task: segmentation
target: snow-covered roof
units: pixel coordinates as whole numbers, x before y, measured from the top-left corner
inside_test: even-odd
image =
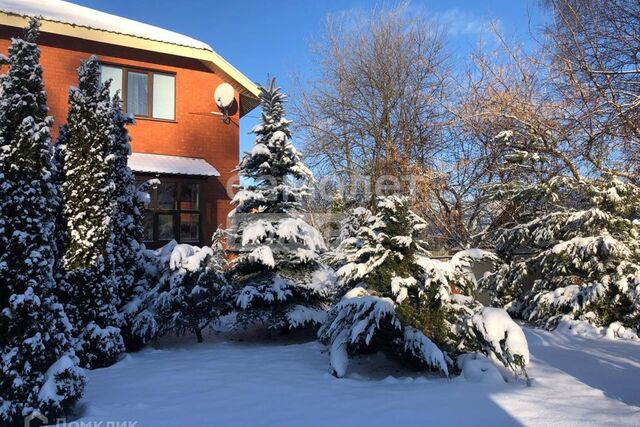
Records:
[[[147,24],[107,13],[61,0],[0,0],[0,10],[23,16],[40,16],[46,20],[81,26],[93,29],[129,35],[162,42],[213,51],[209,45],[185,35]]]
[[[204,160],[199,158],[155,154],[141,153],[132,153],[129,158],[129,166],[134,172],[149,173],[185,175],[202,176],[220,176],[220,173],[210,164]]]
[[[202,61],[215,72],[229,77],[232,84],[240,94],[240,116],[245,115],[259,104],[259,90],[258,86],[218,54],[207,44],[182,34],[61,0],[0,0],[0,25],[24,27],[29,17],[42,17],[42,32],[56,34],[120,46],[191,58]]]

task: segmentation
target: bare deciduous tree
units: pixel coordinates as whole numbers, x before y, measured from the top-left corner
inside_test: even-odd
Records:
[[[553,22],[545,28],[543,42],[536,51],[525,53],[494,29],[500,46],[494,51],[473,54],[473,71],[468,74],[459,103],[453,110],[462,127],[485,146],[487,159],[500,159],[507,151],[518,150],[541,155],[551,162],[536,171],[502,162],[486,163],[498,181],[505,183],[515,180],[534,183],[562,174],[578,179],[584,176],[597,176],[613,174],[638,184],[640,165],[639,161],[640,57],[640,5],[639,1],[550,0],[546,2],[552,13]],[[525,204],[493,206],[493,228],[527,214],[530,207]],[[494,138],[503,130],[514,134],[513,138]]]
[[[352,188],[365,176],[372,183],[380,176],[412,173],[430,163],[433,155],[441,146],[440,117],[443,113],[440,103],[445,86],[444,77],[448,71],[443,39],[439,26],[419,18],[409,16],[405,4],[390,10],[377,10],[368,16],[358,13],[328,18],[323,39],[315,44],[314,52],[318,62],[319,77],[304,90],[296,106],[296,124],[306,137],[304,152],[308,162],[317,169],[341,178],[344,184]]]
[[[468,246],[473,235],[487,225],[489,216],[488,205],[481,193],[482,183],[492,183],[498,176],[489,166],[496,161],[489,156],[485,144],[466,128],[455,112],[458,97],[463,100],[467,94],[455,90],[454,69],[445,46],[445,31],[433,20],[421,15],[412,15],[405,4],[389,10],[376,10],[370,15],[357,14],[328,19],[323,39],[314,46],[318,65],[319,76],[303,90],[296,107],[296,121],[306,140],[304,152],[309,163],[324,177],[331,175],[347,189],[347,197],[357,197],[363,178],[371,191],[384,189],[386,185],[412,192],[415,211],[431,221],[429,232],[435,248],[459,248]]]
[[[471,58],[469,72],[460,74],[460,63],[453,68],[447,57],[443,30],[424,18],[410,17],[405,6],[375,12],[371,15],[328,20],[325,37],[316,47],[320,76],[304,90],[297,106],[297,121],[306,139],[305,154],[320,175],[335,175],[353,193],[354,184],[365,177],[374,182],[380,176],[412,177],[416,211],[430,220],[432,234],[441,238],[445,247],[467,247],[477,235],[527,214],[527,204],[501,205],[486,198],[483,189],[488,184],[518,181],[536,183],[560,174],[574,177],[610,174],[638,183],[640,172],[640,0],[542,0],[553,16],[538,47],[524,51],[493,28],[499,47],[490,52],[477,51]],[[542,168],[512,167],[501,160],[513,149],[540,155],[549,160]],[[513,133],[513,138],[494,138],[504,130]]]
[[[574,132],[582,138],[581,148],[585,158],[599,171],[605,171],[638,182],[640,169],[640,0],[547,0],[546,3],[553,15],[553,21],[545,30],[555,73],[552,84],[559,97],[569,101],[568,123]]]

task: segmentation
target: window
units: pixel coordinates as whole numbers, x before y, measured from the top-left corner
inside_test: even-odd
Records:
[[[152,105],[153,117],[156,118],[172,120],[174,119],[175,100],[175,76],[171,75],[161,74],[153,74],[153,96]]]
[[[199,243],[201,239],[200,184],[189,180],[177,178],[161,178],[161,184],[150,193],[151,201],[144,215],[144,241],[160,245],[175,238],[178,242],[193,243]],[[147,178],[138,177],[139,182],[145,182]]]
[[[138,116],[148,116],[148,103],[149,95],[148,74],[143,73],[128,71],[127,76],[126,111]]]
[[[110,87],[110,94],[113,98],[116,92],[119,92],[122,98],[122,82],[123,74],[122,69],[116,67],[101,65],[101,78],[103,82],[110,79],[112,80]]]
[[[101,65],[101,77],[103,82],[111,78],[110,93],[112,97],[118,90],[123,101],[125,111],[139,117],[146,117],[164,120],[175,120],[175,75],[142,70],[125,68],[108,65]]]

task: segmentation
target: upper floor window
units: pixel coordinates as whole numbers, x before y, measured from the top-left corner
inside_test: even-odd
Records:
[[[102,81],[112,80],[110,90],[112,97],[116,91],[120,91],[125,111],[131,113],[136,116],[167,120],[175,120],[175,75],[171,74],[106,65],[101,65],[101,71]]]

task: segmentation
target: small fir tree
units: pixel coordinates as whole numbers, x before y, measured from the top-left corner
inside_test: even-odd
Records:
[[[69,412],[82,395],[85,379],[73,350],[71,340],[72,329],[62,306],[57,300],[54,273],[56,249],[56,212],[60,204],[58,193],[54,180],[55,171],[50,134],[51,118],[47,116],[48,108],[39,62],[40,54],[36,41],[38,36],[38,20],[31,20],[23,38],[12,39],[8,57],[1,60],[9,65],[8,72],[0,77],[0,386],[0,425],[22,425],[25,416],[37,411],[52,419],[62,416]]]
[[[344,217],[340,220],[334,241],[334,248],[326,253],[325,257],[327,261],[333,268],[338,269],[346,264],[347,261],[344,255],[360,248],[364,243],[368,234],[366,227],[373,217],[373,213],[368,209],[364,207],[355,207],[344,212]]]
[[[179,334],[192,333],[196,336],[198,343],[203,341],[203,331],[221,316],[229,313],[233,307],[229,302],[231,293],[231,289],[225,277],[217,267],[223,262],[215,257],[211,247],[197,247],[186,244],[173,245],[168,261],[168,265],[164,270],[157,287],[150,292],[149,298],[158,323],[158,334],[163,335],[170,332]]]
[[[212,236],[212,243],[211,247],[212,253],[210,266],[220,277],[225,277],[229,269],[228,255],[225,246],[225,232],[220,225]]]
[[[71,291],[71,305],[75,306],[73,317],[79,339],[77,349],[83,365],[92,368],[107,366],[115,362],[124,349],[116,306],[117,302],[114,252],[114,218],[116,211],[116,184],[113,179],[114,161],[114,125],[108,84],[102,84],[100,77],[100,65],[93,55],[89,60],[83,61],[78,70],[79,84],[77,88],[71,88],[69,94],[68,130],[65,145],[63,197],[69,235],[69,242],[65,257],[66,280]]]
[[[526,344],[494,348],[489,344],[497,342],[487,336],[482,308],[472,297],[475,281],[469,267],[478,261],[494,259],[491,254],[478,250],[461,251],[449,262],[430,259],[421,234],[427,223],[411,211],[406,198],[396,196],[378,197],[377,215],[359,207],[345,218],[341,233],[345,238],[333,254],[334,265],[341,264],[336,273],[343,296],[333,309],[319,333],[321,341],[330,346],[331,364],[337,376],[343,376],[346,371],[348,356],[375,350],[381,350],[411,366],[440,372],[447,375],[456,368],[455,357],[469,351],[480,351],[516,371],[524,368],[528,358]],[[509,321],[504,321],[494,329],[502,333],[499,342],[520,329],[506,316]],[[522,335],[511,341],[524,339]],[[360,224],[358,229],[354,230],[355,223]]]
[[[485,282],[494,304],[506,307],[511,314],[549,328],[555,327],[560,320],[584,320],[596,326],[613,326],[617,330],[622,326],[640,331],[640,188],[610,176],[592,178],[557,175],[548,180],[535,183],[512,183],[507,186],[490,187],[492,197],[528,207],[527,213],[520,221],[497,231],[494,236],[498,252],[505,260],[506,264]],[[534,169],[541,166],[547,159],[525,151],[515,151],[508,161]]]
[[[325,249],[325,244],[319,231],[305,222],[301,214],[301,200],[309,194],[308,186],[295,186],[291,180],[312,181],[313,176],[290,141],[289,121],[284,117],[284,106],[285,96],[272,80],[267,88],[261,88],[260,96],[262,109],[261,123],[252,129],[256,139],[254,147],[244,155],[237,169],[242,179],[252,183],[242,187],[231,202],[237,206],[229,216],[234,225],[229,231],[229,242],[234,245],[237,256],[232,262],[231,273],[237,287],[236,302],[239,312],[238,319],[244,324],[258,322],[275,329],[288,330],[305,326],[316,325],[324,319],[328,292],[328,276],[319,261],[319,253]]]

